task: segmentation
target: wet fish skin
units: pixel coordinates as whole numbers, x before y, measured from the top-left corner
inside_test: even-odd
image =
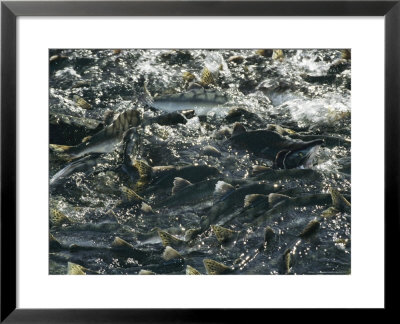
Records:
[[[152,98],[150,93],[147,90],[143,101],[150,107],[169,112],[192,109],[196,111],[196,114],[200,115],[204,114],[211,109],[225,105],[229,100],[228,96],[225,94],[215,90],[208,90],[202,88],[198,89],[193,89],[186,92]]]
[[[117,144],[120,143],[125,132],[132,127],[137,127],[141,122],[141,113],[135,109],[131,109],[122,113],[108,126],[91,137],[88,141],[72,147],[68,149],[65,153],[69,155],[73,159],[77,158],[90,153],[108,153],[114,151]]]
[[[149,185],[156,186],[159,188],[172,187],[175,178],[178,177],[183,178],[193,183],[199,182],[211,177],[219,176],[220,172],[217,168],[206,165],[188,165],[186,166],[162,166],[150,167],[150,174],[148,175],[151,180],[149,181]]]
[[[311,140],[313,141],[304,142],[300,140],[293,140],[287,137],[282,136],[274,131],[264,130],[256,130],[248,131],[243,129],[239,132],[234,132],[231,138],[226,141],[236,148],[246,150],[260,157],[274,161],[275,168],[293,168],[302,165],[308,161],[306,158],[297,160],[297,163],[291,163],[286,166],[284,162],[286,158],[291,157],[295,154],[301,153],[304,157],[308,157],[308,152],[323,143],[323,141],[319,139]],[[235,128],[238,128],[236,124]]]
[[[273,215],[277,214],[291,208],[296,207],[300,207],[318,205],[327,205],[332,203],[332,194],[327,194],[321,193],[319,194],[311,194],[292,198],[284,200],[280,202],[254,220],[253,223],[256,225],[260,225]]]
[[[275,181],[285,179],[304,179],[312,181],[322,180],[322,174],[315,170],[311,169],[301,169],[297,168],[293,169],[278,169],[266,168],[263,170],[259,170],[261,171],[253,174],[253,180],[262,180]]]
[[[161,207],[171,207],[179,205],[183,205],[196,203],[196,204],[206,200],[206,199],[211,198],[216,184],[219,179],[208,179],[192,184],[184,188],[184,190],[176,192],[175,194],[168,198],[158,203],[156,203],[154,207],[158,208]]]
[[[80,159],[73,161],[60,170],[55,174],[53,176],[50,180],[50,189],[52,190],[56,188],[63,183],[69,179],[71,175],[77,172],[83,172],[87,175],[91,174],[94,170],[93,168],[101,161],[100,154],[92,154],[85,156]]]
[[[207,214],[207,217],[202,220],[201,225],[202,231],[207,230],[210,225],[217,224],[223,226],[229,223],[234,217],[238,215],[237,211],[241,211],[242,207],[243,201],[246,195],[253,194],[267,194],[281,190],[281,186],[276,186],[272,184],[263,183],[257,182],[249,182],[248,184],[237,188],[228,195],[223,200],[217,201]]]

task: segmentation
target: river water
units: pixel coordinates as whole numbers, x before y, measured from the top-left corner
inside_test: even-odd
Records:
[[[71,274],[74,263],[85,274],[135,274],[149,272],[157,274],[186,274],[188,265],[207,275],[204,259],[211,259],[226,266],[226,274],[351,274],[351,208],[332,209],[332,199],[318,200],[312,197],[329,196],[332,189],[339,192],[351,202],[351,60],[349,51],[337,49],[286,49],[282,50],[230,49],[216,50],[58,49],[50,50],[49,83],[49,112],[50,144],[76,146],[99,132],[120,114],[132,109],[138,111],[143,118],[133,134],[124,136],[110,151],[83,156],[83,168],[74,170],[55,184],[50,184],[50,233],[49,274]],[[304,141],[321,138],[324,142],[317,151],[310,168],[275,169],[273,161],[248,150],[230,145],[229,139],[239,122],[247,131],[264,130],[276,131],[286,138]],[[184,93],[191,89],[222,93],[230,98],[228,103],[193,112],[177,107],[186,112],[176,115],[151,107],[144,99],[146,89],[155,101],[163,96]],[[284,194],[300,202],[273,209],[273,205],[257,205],[254,212],[244,208],[244,197],[253,194],[269,194],[273,192]],[[73,162],[58,151],[51,149],[49,179],[54,179],[55,174]],[[165,246],[157,233],[162,230],[181,240],[168,242],[180,255],[165,256]],[[209,225],[218,224],[231,231],[229,239],[221,242]],[[153,168],[151,175],[141,179],[133,164],[138,160]],[[188,179],[192,184],[172,194],[175,177]],[[225,196],[217,196],[214,191],[224,183],[232,185]],[[129,188],[140,196],[139,201],[128,200],[122,188]],[[317,226],[305,234],[300,235],[312,220]],[[199,228],[199,233],[190,237],[187,231]],[[209,219],[214,219],[205,229],[201,227]]]

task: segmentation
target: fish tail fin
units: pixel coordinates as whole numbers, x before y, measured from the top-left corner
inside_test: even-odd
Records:
[[[72,148],[74,148],[74,146],[62,145],[54,144],[50,144],[49,147],[51,152],[59,159],[64,161],[69,162],[73,159],[72,152]]]
[[[140,101],[144,104],[151,107],[152,105],[153,107],[154,102],[153,98],[151,94],[147,88],[147,82],[146,80],[143,87],[144,92],[141,97],[140,95],[139,101]]]
[[[329,189],[332,199],[332,204],[337,210],[341,211],[345,211],[350,209],[351,208],[351,204],[337,189],[331,188]]]
[[[136,160],[133,165],[137,170],[138,170],[140,179],[150,179],[152,175],[152,167],[148,165],[145,161],[141,160]]]
[[[215,80],[210,70],[206,67],[205,67],[202,72],[201,79],[201,84],[205,86],[211,84],[216,84]]]

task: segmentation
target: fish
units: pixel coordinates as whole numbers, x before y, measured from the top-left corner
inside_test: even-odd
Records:
[[[86,275],[86,273],[87,269],[84,267],[80,265],[70,262],[68,262],[68,264],[67,269],[68,267],[67,274],[70,275]]]
[[[184,205],[197,204],[202,202],[210,198],[212,198],[214,189],[218,179],[207,179],[193,184],[187,180],[179,177],[175,177],[173,183],[173,187],[171,191],[172,192],[171,196],[155,204],[155,207],[171,207],[179,205],[181,206]]]
[[[138,274],[139,275],[154,275],[157,274],[149,270],[141,269]]]
[[[91,153],[109,153],[114,151],[117,145],[122,141],[125,132],[129,129],[140,125],[142,118],[141,113],[136,109],[130,109],[119,114],[113,122],[97,133],[92,136],[89,140],[75,146],[65,147],[62,153],[68,156],[70,161]]]
[[[50,227],[59,227],[65,225],[70,225],[74,223],[71,219],[62,212],[55,208],[51,208],[50,210],[49,219]]]
[[[220,173],[217,168],[206,165],[163,166],[158,166],[152,167],[142,160],[136,160],[134,163],[134,167],[139,171],[139,179],[149,185],[157,186],[158,188],[165,187],[173,187],[176,178],[182,178],[191,183],[195,183],[220,175]]]
[[[226,106],[229,101],[229,96],[226,94],[216,90],[207,90],[203,88],[197,88],[189,90],[190,91],[175,94],[163,95],[153,98],[145,86],[145,95],[140,99],[147,105],[153,108],[161,110],[169,113],[181,110],[194,110],[197,115],[205,115],[210,109]]]
[[[232,218],[240,217],[246,221],[252,220],[259,215],[264,212],[271,208],[281,201],[286,200],[292,198],[286,195],[278,193],[271,193],[267,195],[263,194],[254,194],[246,195],[244,199],[244,204],[242,209],[236,213],[236,215]]]
[[[198,270],[193,267],[189,265],[187,265],[186,268],[186,275],[201,275],[201,274]]]
[[[296,197],[291,197],[287,199],[282,200],[269,209],[264,213],[256,218],[253,222],[256,225],[260,225],[270,217],[274,215],[287,210],[294,207],[301,207],[319,205],[330,205],[333,201],[335,209],[340,206],[343,211],[345,207],[347,211],[351,206],[347,199],[349,197],[346,195],[342,195],[338,196],[338,190],[331,190],[331,193],[323,193],[304,195]],[[341,202],[337,202],[336,198],[337,199]]]
[[[273,168],[260,165],[254,165],[252,168],[251,176],[253,180],[276,181],[282,180],[286,180],[301,179],[305,181],[318,181],[322,179],[322,174],[316,170],[312,169],[273,169]]]
[[[318,220],[314,219],[307,224],[307,225],[298,236],[302,238],[307,238],[313,235],[320,227],[320,223]]]
[[[203,263],[208,275],[213,275],[228,274],[233,272],[235,270],[231,267],[229,267],[223,264],[211,259],[205,259],[204,258]]]
[[[238,232],[221,226],[215,225],[211,225],[211,228],[215,235],[218,241],[221,243],[227,242],[232,240],[237,236]]]
[[[288,169],[300,167],[308,168],[312,166],[313,160],[319,147],[323,144],[323,140],[317,139],[305,142],[300,140],[294,140],[288,137],[283,136],[274,131],[264,130],[256,130],[248,131],[240,124],[236,123],[233,130],[232,135],[225,143],[230,144],[234,147],[240,149],[244,149],[259,157],[268,159],[274,162],[274,168],[279,169]]]
[[[170,246],[166,246],[164,251],[162,255],[162,258],[166,261],[172,260],[175,259],[183,259],[182,255],[177,251],[171,247]]]
[[[210,225],[215,225],[223,226],[229,223],[234,217],[238,215],[238,211],[241,207],[241,203],[247,194],[266,194],[280,190],[282,186],[259,182],[249,182],[241,186],[234,186],[221,180],[216,183],[214,194],[216,200],[214,204],[207,213],[206,217],[202,218],[201,223],[200,221],[202,232],[208,229]]]
[[[136,130],[136,126],[138,126],[141,120],[140,113],[136,110],[129,110],[120,114],[112,123],[102,130],[94,135],[88,140],[76,146],[50,145],[51,149],[56,150],[59,155],[64,156],[64,159],[70,162],[63,168],[56,173],[50,180],[50,187],[54,188],[60,185],[70,178],[71,175],[77,172],[82,172],[89,175],[95,171],[95,166],[99,164],[103,161],[101,154],[113,152],[120,142],[125,142],[125,147],[129,145],[129,148],[124,150],[124,163],[121,168],[131,176],[136,171],[128,168],[129,163],[125,162],[130,158],[125,153],[127,151],[134,151],[134,146],[138,137]],[[128,136],[130,140],[125,140]]]
[[[96,154],[90,154],[69,163],[63,168],[53,175],[53,176],[50,180],[49,184],[51,189],[53,189],[62,184],[69,179],[71,175],[78,172],[82,172],[89,176],[94,170],[94,167],[99,164],[101,159],[100,154]]]

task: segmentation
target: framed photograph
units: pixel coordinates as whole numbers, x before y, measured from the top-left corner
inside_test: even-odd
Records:
[[[84,323],[90,320],[106,322],[232,321],[237,312],[259,312],[280,308],[363,308],[390,309],[394,303],[388,296],[397,279],[393,274],[393,237],[399,234],[398,220],[399,26],[400,4],[396,1],[131,1],[118,2],[4,1],[1,7],[1,164],[1,321],[8,323],[27,322]]]

